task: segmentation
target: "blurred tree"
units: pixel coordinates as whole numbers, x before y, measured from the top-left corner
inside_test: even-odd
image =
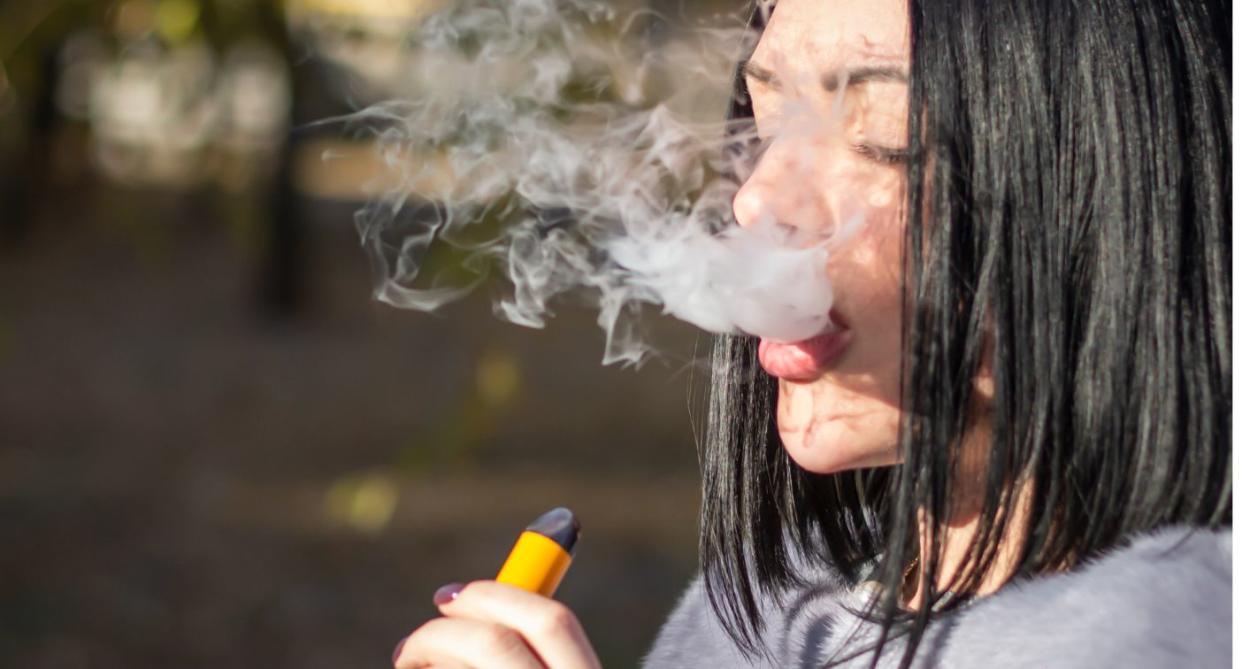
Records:
[[[11,246],[21,241],[28,233],[32,205],[42,191],[54,117],[53,99],[57,50],[65,34],[76,27],[101,21],[100,4],[82,0],[64,0],[57,2],[42,0],[17,0],[0,4],[0,125],[4,126],[0,134],[0,205],[5,213],[0,219],[0,244]]]

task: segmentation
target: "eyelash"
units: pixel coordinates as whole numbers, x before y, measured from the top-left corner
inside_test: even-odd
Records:
[[[908,151],[899,149],[893,149],[876,145],[860,143],[850,145],[854,151],[867,158],[883,165],[898,165],[907,163],[910,157]]]
[[[881,165],[894,166],[906,164],[910,158],[910,154],[908,150],[884,147],[879,145],[857,142],[850,145],[851,149],[860,155]],[[772,142],[772,138],[757,137],[750,140],[750,156],[752,160],[757,162],[758,158],[764,154]]]

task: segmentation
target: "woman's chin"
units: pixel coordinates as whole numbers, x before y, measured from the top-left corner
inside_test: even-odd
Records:
[[[845,447],[847,436],[836,439],[822,432],[818,433],[810,440],[805,432],[781,433],[781,439],[786,451],[799,467],[815,474],[830,474],[862,468],[896,465],[899,461],[895,444],[889,443],[872,445],[855,443]]]
[[[777,411],[778,429],[784,448],[800,467],[814,473],[827,474],[867,467],[887,466],[899,462],[899,452],[897,447],[900,412],[892,405],[873,398],[839,397],[821,387],[816,393],[805,387],[785,388],[779,397]]]

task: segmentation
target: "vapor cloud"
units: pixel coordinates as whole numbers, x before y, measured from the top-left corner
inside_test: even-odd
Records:
[[[633,321],[646,304],[711,332],[744,332],[787,341],[801,340],[826,329],[834,294],[823,272],[832,250],[829,241],[796,240],[771,216],[743,229],[734,223],[730,204],[752,158],[728,147],[752,146],[754,129],[744,122],[728,128],[724,120],[734,69],[752,36],[735,16],[668,31],[669,21],[645,11],[624,13],[603,2],[587,0],[461,0],[424,19],[409,37],[413,55],[410,75],[423,93],[359,111],[348,121],[375,134],[395,181],[356,216],[359,233],[377,268],[376,297],[396,307],[431,311],[470,292],[488,272],[500,271],[512,285],[512,293],[496,305],[497,314],[519,325],[542,327],[556,299],[571,295],[595,305],[606,337],[604,362],[638,362],[647,350]],[[434,244],[450,244],[466,252],[480,279],[463,281],[430,275],[423,262]],[[411,219],[409,207],[420,201],[434,204],[436,216]]]

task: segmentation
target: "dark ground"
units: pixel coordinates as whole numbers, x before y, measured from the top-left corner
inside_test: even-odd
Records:
[[[307,203],[314,217],[303,222],[304,298],[292,315],[277,317],[264,308],[262,235],[217,201],[92,186],[46,193],[26,238],[0,253],[0,441],[0,667],[384,667],[395,641],[434,613],[429,596],[442,583],[492,577],[520,528],[553,505],[573,507],[585,526],[580,552],[558,595],[577,611],[607,667],[634,666],[693,571],[698,478],[685,390],[691,377],[682,361],[653,362],[639,371],[600,366],[603,340],[589,313],[568,308],[542,332],[496,321],[486,296],[447,308],[441,317],[398,311],[369,300],[369,269],[352,233],[348,207]],[[666,349],[682,357],[694,349],[694,333],[664,324]]]

